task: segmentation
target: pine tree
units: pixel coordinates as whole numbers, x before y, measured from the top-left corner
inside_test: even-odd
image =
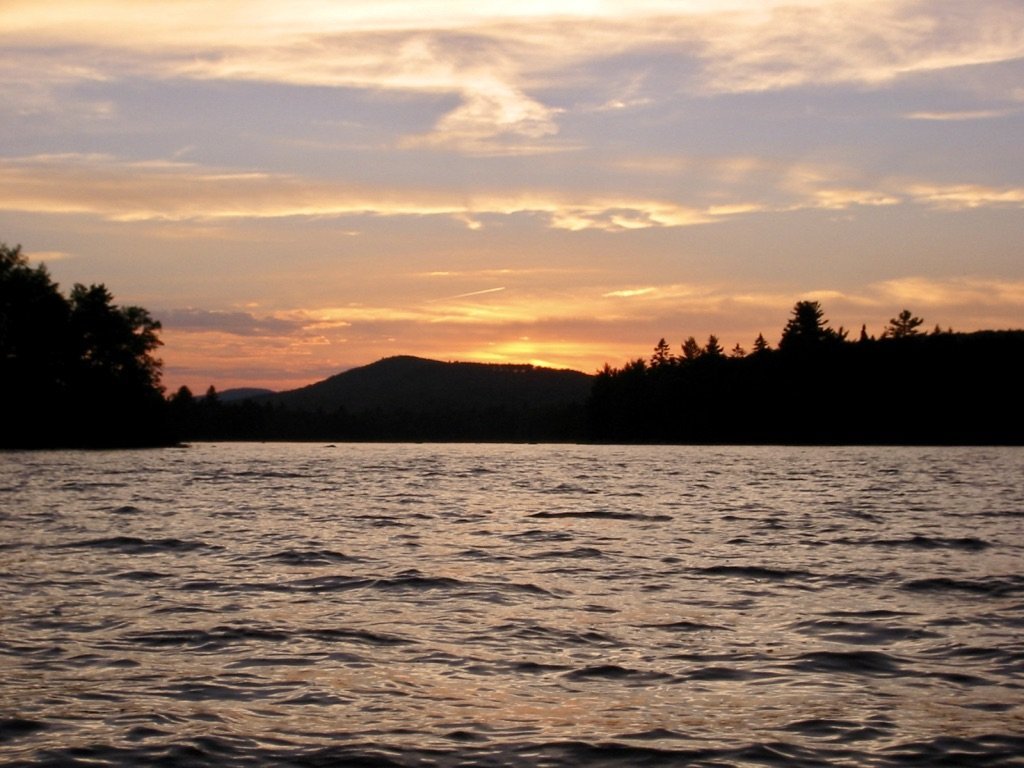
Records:
[[[684,342],[682,346],[683,358],[687,361],[692,361],[697,359],[704,353],[700,345],[693,336],[689,336]]]
[[[722,348],[716,335],[712,334],[709,335],[707,343],[704,348],[703,353],[706,356],[712,358],[720,358],[724,356],[724,349]]]
[[[842,329],[836,331],[828,327],[828,320],[824,318],[824,313],[818,301],[801,300],[797,302],[783,331],[779,346],[783,350],[809,349],[826,342],[842,341],[847,333]]]
[[[886,328],[883,336],[891,338],[903,338],[917,335],[919,326],[923,324],[923,319],[918,317],[913,316],[909,309],[903,309],[896,318],[890,319],[889,324]]]
[[[651,360],[651,366],[656,368],[670,365],[675,361],[671,353],[671,348],[665,339],[661,338],[655,348]]]

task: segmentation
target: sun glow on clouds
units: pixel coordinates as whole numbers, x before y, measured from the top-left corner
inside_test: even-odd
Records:
[[[1006,117],[1015,114],[1020,110],[1000,110],[948,111],[926,111],[907,113],[906,118],[912,120],[934,121],[939,122],[985,120]]]
[[[810,83],[851,82],[875,84],[916,72],[1010,60],[1024,55],[1024,12],[1019,5],[995,1],[972,3],[970,11],[925,14],[910,5],[879,0],[862,0],[852,5],[831,0],[759,2],[650,2],[622,4],[583,2],[518,3],[511,9],[476,3],[329,3],[218,2],[214,13],[208,3],[188,0],[154,3],[68,0],[48,3],[8,2],[0,11],[0,25],[11,44],[46,46],[46,58],[35,63],[42,79],[115,79],[125,71],[142,72],[161,79],[242,80],[324,86],[458,94],[463,102],[439,120],[431,134],[407,139],[429,146],[462,146],[472,151],[487,151],[492,137],[513,133],[532,143],[558,134],[557,111],[527,92],[556,79],[556,74],[590,59],[645,49],[687,52],[703,64],[691,87],[704,92],[768,91]],[[77,62],[83,48],[107,52],[86,69]]]
[[[64,214],[89,214],[113,221],[189,221],[302,217],[389,216],[447,216],[478,230],[483,226],[475,217],[485,215],[537,214],[546,217],[551,228],[575,231],[596,229],[610,232],[657,227],[685,227],[766,210],[790,211],[805,208],[844,209],[855,206],[888,206],[908,202],[930,203],[945,208],[974,208],[987,205],[1024,206],[1024,187],[994,189],[977,184],[943,185],[909,182],[900,187],[887,180],[877,189],[834,186],[834,173],[802,165],[791,170],[777,190],[762,190],[765,203],[737,202],[711,205],[651,199],[609,198],[574,199],[562,192],[480,192],[470,195],[431,190],[377,188],[263,172],[206,169],[181,162],[120,162],[104,156],[59,155],[0,160],[0,206],[8,210]],[[778,193],[791,196],[771,203],[769,197]]]
[[[282,311],[270,313],[181,311],[164,313],[166,342],[182,349],[168,369],[167,384],[172,387],[191,382],[194,371],[232,369],[244,372],[219,380],[222,386],[294,387],[387,354],[416,354],[438,359],[483,362],[522,362],[594,372],[608,362],[616,366],[650,351],[659,336],[667,336],[674,349],[690,334],[702,341],[714,332],[728,349],[737,343],[748,349],[760,332],[774,345],[787,317],[784,310],[800,295],[770,290],[737,291],[726,285],[673,284],[631,289],[567,292],[512,297],[502,290],[482,291],[409,306],[351,306]],[[966,306],[981,315],[1007,302],[1024,304],[1024,280],[1010,283],[976,278],[933,279],[908,278],[880,282],[854,294],[830,289],[811,291],[826,306],[832,327],[857,330],[865,318],[874,318],[868,332],[880,334],[887,319],[903,306],[917,307],[928,323],[941,319],[946,328]],[[415,329],[425,325],[431,329],[426,340]]]
[[[603,297],[608,298],[626,298],[638,296],[643,296],[653,293],[657,290],[652,287],[645,287],[647,288],[631,289],[622,289],[602,294]]]
[[[616,199],[572,200],[558,193],[480,193],[467,197],[426,190],[359,189],[348,185],[256,172],[211,171],[180,163],[120,163],[109,158],[58,156],[0,162],[0,205],[7,209],[38,212],[91,214],[114,221],[174,220],[199,220],[367,215],[380,216],[447,216],[463,221],[476,215],[533,213],[547,216],[553,228],[576,230],[592,228],[613,230],[663,226],[685,226],[713,221],[714,215],[667,201]]]
[[[942,308],[969,305],[981,307],[989,306],[996,307],[1009,303],[1024,307],[1024,281],[1008,282],[988,280],[972,277],[965,277],[942,281],[920,277],[909,277],[882,282],[876,287],[882,296],[893,299],[904,304],[932,308]]]
[[[448,359],[539,361],[591,370],[640,355],[661,335],[719,335],[727,346],[777,334],[793,301],[811,294],[824,301],[834,324],[882,323],[905,304],[946,326],[1024,325],[1024,274],[1018,257],[1023,205],[1024,6],[1017,0],[852,0],[531,0],[507,5],[470,2],[271,0],[56,0],[44,3],[15,0],[1,4],[0,114],[0,240],[24,243],[34,261],[45,261],[60,281],[106,281],[119,298],[163,297],[168,384],[204,374],[222,383],[293,385],[389,354],[419,354]]]

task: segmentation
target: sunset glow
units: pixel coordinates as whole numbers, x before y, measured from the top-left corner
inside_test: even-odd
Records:
[[[0,241],[20,245],[61,284],[104,282],[120,303],[142,305],[163,323],[165,386],[294,388],[391,354],[412,354],[446,360],[531,363],[591,371],[647,354],[662,336],[676,349],[688,335],[749,347],[759,332],[774,343],[796,299],[821,300],[832,325],[876,333],[905,306],[934,324],[961,330],[1024,327],[1024,6],[1014,0],[892,2],[819,0],[703,2],[523,2],[502,10],[471,2],[233,2],[82,0],[38,4],[17,0],[0,4],[0,96]]]

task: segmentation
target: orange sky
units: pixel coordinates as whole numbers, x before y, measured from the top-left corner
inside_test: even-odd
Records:
[[[87,0],[43,2],[0,3],[0,95],[0,238],[47,265],[65,290],[75,282],[105,282],[120,303],[145,305],[164,324],[165,385],[292,388],[391,354],[416,354],[439,359],[538,363],[590,371],[648,353],[661,336],[677,348],[688,335],[748,346],[760,332],[774,343],[796,299],[819,299],[833,325],[876,333],[905,306],[932,324],[961,329],[1024,327],[1024,6],[1014,0],[980,0],[976,3],[801,0],[790,2],[523,2],[501,11],[470,2],[235,2]]]

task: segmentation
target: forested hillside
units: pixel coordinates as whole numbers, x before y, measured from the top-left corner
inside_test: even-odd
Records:
[[[1024,357],[1024,330],[961,332],[938,328],[923,333],[923,321],[906,309],[890,321],[880,338],[831,328],[818,302],[801,300],[794,307],[775,349],[759,334],[749,352],[737,345],[727,354],[713,334],[704,344],[689,336],[676,351],[662,338],[649,358],[638,358],[617,369],[607,365],[596,375],[531,366],[444,362],[407,356],[384,359],[297,390],[268,394],[239,391],[222,400],[211,385],[203,398],[183,387],[165,400],[161,383],[159,323],[142,307],[116,305],[105,285],[75,285],[65,297],[44,266],[31,267],[19,248],[0,244],[0,402],[3,408],[0,448],[152,446],[190,440],[573,441],[696,443],[921,444],[1024,444],[1024,402],[1020,362]]]
[[[170,401],[176,419],[188,439],[262,439],[502,441],[578,440],[584,438],[583,408],[593,377],[576,371],[547,369],[533,366],[446,362],[401,355],[350,370],[304,388],[276,394],[250,398],[240,403],[221,402],[214,392],[201,400],[180,392]]]
[[[172,442],[160,382],[160,361],[152,355],[160,343],[158,336],[160,325],[141,307],[114,305],[112,296],[104,285],[75,285],[65,298],[44,266],[30,267],[19,246],[12,248],[0,243],[0,402],[4,411],[0,447],[96,447],[152,445]]]
[[[891,320],[882,338],[871,338],[864,331],[852,342],[845,329],[831,329],[818,302],[797,302],[775,350],[759,335],[751,353],[736,348],[727,356],[713,335],[704,346],[691,337],[684,342],[678,357],[662,339],[650,359],[637,359],[618,369],[607,367],[597,376],[588,406],[590,438],[601,441],[626,442],[1021,444],[1024,440],[1024,410],[1020,364],[1024,356],[1024,331],[920,332],[921,320],[906,310]]]

